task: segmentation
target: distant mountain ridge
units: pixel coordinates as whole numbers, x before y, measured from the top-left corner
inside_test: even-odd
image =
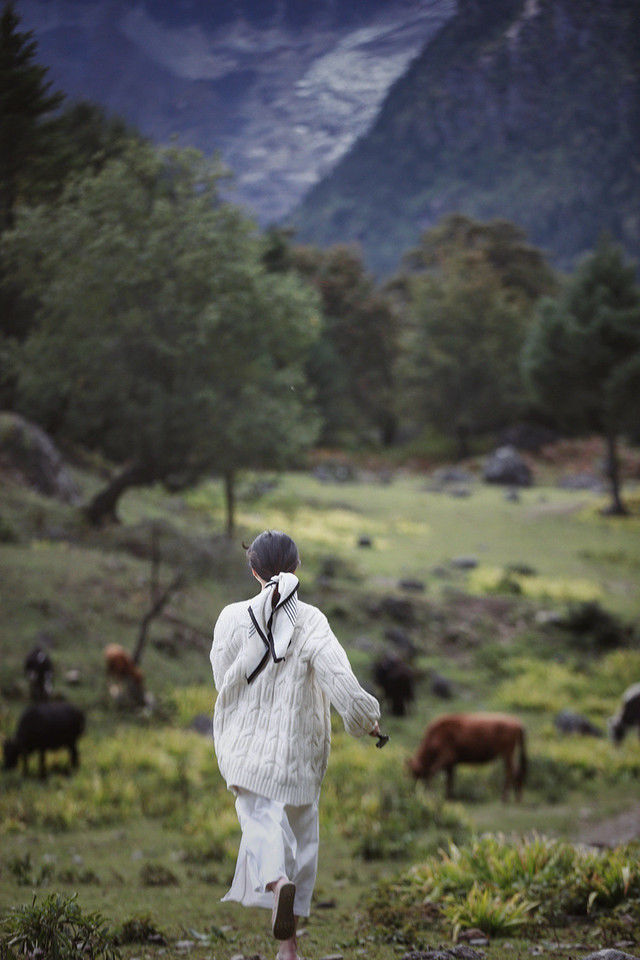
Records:
[[[609,231],[637,261],[640,257],[640,18],[636,0],[461,0],[458,9],[390,90],[376,120],[322,181],[313,187],[292,218],[303,239],[323,245],[341,240],[360,243],[372,268],[387,274],[423,231],[449,211],[461,211],[482,219],[508,217],[525,228],[534,242],[546,249],[559,266],[568,268],[583,251],[593,247],[603,229]]]
[[[250,207],[263,223],[280,219],[340,157],[373,120],[390,84],[402,73],[430,37],[455,10],[455,0],[261,0],[81,0],[18,0],[17,9],[24,27],[35,31],[39,62],[49,66],[51,79],[72,98],[90,98],[121,114],[158,143],[176,137],[179,143],[197,146],[208,154],[217,150],[235,175],[234,198]]]

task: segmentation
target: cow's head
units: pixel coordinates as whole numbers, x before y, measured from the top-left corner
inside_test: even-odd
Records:
[[[621,743],[625,736],[626,732],[626,726],[619,714],[609,720],[609,733],[613,741],[617,746]]]

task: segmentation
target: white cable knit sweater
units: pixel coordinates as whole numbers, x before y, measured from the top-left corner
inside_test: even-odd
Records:
[[[247,600],[223,608],[215,627],[210,659],[218,695],[214,712],[214,743],[220,771],[230,790],[240,787],[277,801],[297,806],[316,801],[327,765],[330,747],[330,703],[339,712],[349,733],[356,737],[370,733],[380,716],[379,702],[359,685],[344,650],[331,630],[326,617],[316,608],[299,600],[298,614],[291,644],[284,661],[278,663],[270,662],[251,684],[246,681],[243,653],[250,623]]]

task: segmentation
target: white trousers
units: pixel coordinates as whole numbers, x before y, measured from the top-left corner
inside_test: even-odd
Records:
[[[235,873],[231,887],[222,901],[237,901],[246,906],[258,906],[272,909],[275,895],[265,887],[284,875],[296,885],[294,913],[302,917],[309,916],[312,895],[317,872],[319,833],[318,801],[308,805],[292,806],[260,796],[244,789],[237,789],[236,809],[242,832]]]

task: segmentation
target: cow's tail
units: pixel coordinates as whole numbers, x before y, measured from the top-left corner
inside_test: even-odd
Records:
[[[524,729],[522,729],[519,736],[518,744],[519,752],[516,770],[514,776],[514,784],[516,795],[520,796],[526,778],[527,768],[526,739],[526,734]]]

